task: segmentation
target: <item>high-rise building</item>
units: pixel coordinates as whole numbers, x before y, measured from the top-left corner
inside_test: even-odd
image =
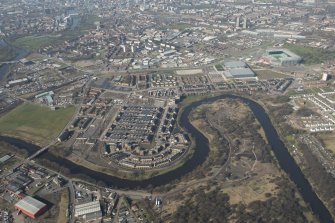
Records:
[[[243,29],[247,29],[247,17],[244,17],[243,22]]]
[[[317,0],[303,0],[303,3],[306,4],[316,4],[317,2]]]
[[[236,28],[239,28],[240,26],[240,17],[239,15],[236,19]]]

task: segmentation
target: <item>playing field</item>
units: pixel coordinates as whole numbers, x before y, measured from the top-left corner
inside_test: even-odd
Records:
[[[52,139],[56,138],[71,119],[75,111],[75,107],[62,108],[54,111],[53,112],[50,108],[37,105],[30,103],[26,103],[21,105],[10,112],[1,117],[0,118],[0,134],[4,134],[27,140],[28,140],[41,145],[45,145]]]

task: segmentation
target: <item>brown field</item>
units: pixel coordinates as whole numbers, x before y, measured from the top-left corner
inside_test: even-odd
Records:
[[[60,197],[61,195],[60,201],[58,205],[59,205],[59,212],[57,220],[57,223],[60,223],[67,222],[67,218],[66,214],[68,206],[69,201],[69,197],[68,190],[66,189],[62,191]]]
[[[82,67],[82,68],[91,66],[96,65],[95,61],[93,60],[82,60],[75,62],[75,66],[77,66]]]
[[[325,147],[333,152],[334,155],[335,153],[335,135],[333,133],[329,133],[327,134],[321,134],[320,137],[321,141],[324,143]]]
[[[263,71],[263,69],[261,70],[254,70],[256,73],[259,79],[264,80],[268,79],[281,78],[285,78],[290,76],[271,70],[265,69]]]

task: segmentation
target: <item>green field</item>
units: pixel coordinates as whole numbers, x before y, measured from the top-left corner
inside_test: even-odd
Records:
[[[21,48],[23,48],[29,51],[34,51],[40,48],[50,45],[55,41],[57,40],[57,37],[49,36],[27,36],[25,37],[19,38],[14,40],[12,43],[12,44]]]
[[[323,63],[327,61],[335,59],[335,51],[332,51],[313,47],[309,47],[300,45],[292,44],[285,44],[284,47],[288,49],[302,57],[305,64],[318,64]]]
[[[71,119],[75,111],[75,107],[62,108],[55,111],[50,110],[50,108],[37,105],[30,103],[26,103],[21,105],[10,112],[1,117],[0,118],[0,134],[4,134],[13,136],[19,138],[25,139],[41,145],[45,145],[52,139],[56,138]]]
[[[99,21],[99,18],[95,16],[87,16],[82,18],[78,26],[73,30],[69,30],[59,34],[60,35],[55,35],[33,36],[35,35],[29,36],[21,37],[11,41],[12,44],[19,47],[23,48],[29,51],[35,51],[43,47],[45,47],[49,45],[60,44],[64,42],[78,37],[81,35],[85,34],[87,31],[95,28],[94,22]]]

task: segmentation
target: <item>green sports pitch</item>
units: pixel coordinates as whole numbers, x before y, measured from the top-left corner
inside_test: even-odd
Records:
[[[75,107],[71,106],[66,108],[61,108],[54,111],[47,107],[30,103],[25,103],[15,108],[15,109],[10,112],[0,117],[0,134],[7,135],[22,139],[27,140],[40,145],[45,145],[51,140],[57,137],[66,125],[71,119],[75,111]]]

